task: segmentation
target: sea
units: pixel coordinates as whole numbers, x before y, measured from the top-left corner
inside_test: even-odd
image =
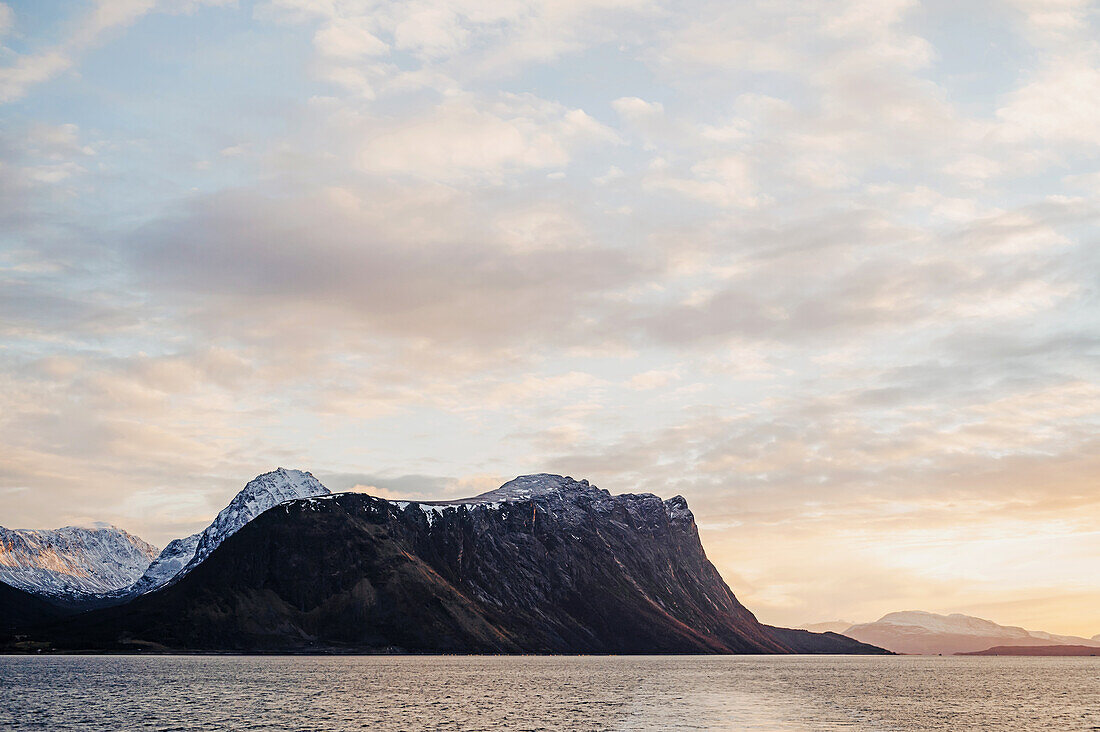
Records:
[[[942,730],[1027,731],[1100,730],[1100,657],[1052,657],[668,656],[496,656],[0,656],[0,730],[289,730],[370,730],[407,732],[413,730],[748,730],[764,732],[854,730]]]

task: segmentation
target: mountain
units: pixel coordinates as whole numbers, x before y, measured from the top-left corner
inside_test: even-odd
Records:
[[[918,611],[889,613],[873,623],[855,625],[845,631],[846,636],[899,653],[914,654],[951,654],[981,651],[996,646],[1016,646],[1069,645],[1075,644],[1100,646],[1096,641],[1070,636],[1062,636],[1010,626],[1002,626],[987,620],[960,614],[942,615]]]
[[[816,632],[805,629],[791,629],[766,626],[771,633],[792,650],[790,652],[802,654],[818,654],[822,653],[837,654],[867,654],[874,653],[885,654],[889,652],[871,645],[865,644],[844,635],[832,631]]]
[[[250,521],[273,506],[288,500],[327,495],[331,493],[310,472],[280,468],[258,476],[245,485],[205,530],[182,539],[173,540],[126,591],[124,595],[140,595],[151,591],[191,571],[209,556],[220,544]]]
[[[40,596],[0,582],[0,633],[9,632],[20,627],[45,622],[63,616],[67,612]]]
[[[85,594],[106,593],[126,587],[140,577],[157,553],[157,548],[137,537],[108,524],[96,524],[89,527],[69,526],[51,530],[13,530],[0,527],[0,580],[10,586],[30,592],[53,597],[64,597]]]
[[[143,594],[153,590],[167,583],[181,572],[194,558],[198,544],[203,532],[198,532],[185,538],[172,540],[148,567],[137,581],[119,593],[121,597],[125,597]]]
[[[1100,647],[1094,646],[1072,645],[1047,645],[1045,646],[998,646],[982,651],[963,653],[957,655],[984,656],[1100,656]]]
[[[286,501],[247,523],[177,581],[122,605],[90,612],[55,624],[42,635],[56,649],[134,649],[269,651],[394,651],[468,653],[729,653],[884,652],[839,636],[769,628],[738,602],[704,553],[692,513],[681,496],[663,501],[655,495],[617,495],[566,477],[542,474],[518,478],[489,493],[455,502],[389,501],[354,492]]]
[[[820,633],[831,632],[844,635],[844,631],[856,624],[849,621],[838,620],[816,623],[804,624],[799,626],[799,628],[813,632]]]

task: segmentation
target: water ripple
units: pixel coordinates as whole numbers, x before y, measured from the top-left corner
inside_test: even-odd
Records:
[[[748,730],[753,732],[971,730],[1005,731],[1100,730],[1100,658],[776,657],[466,657],[9,656],[0,658],[0,730],[135,730],[190,732],[194,730],[274,730],[319,731],[368,729],[381,731],[506,729],[523,731]]]

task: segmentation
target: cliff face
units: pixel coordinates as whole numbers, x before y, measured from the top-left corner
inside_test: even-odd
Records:
[[[416,652],[701,653],[786,653],[796,649],[741,605],[706,558],[690,511],[682,497],[664,501],[653,495],[611,495],[588,484],[557,476],[528,476],[480,497],[447,504],[392,502],[360,494],[342,494],[284,502],[250,522],[177,583],[121,606],[93,612],[55,626],[49,633],[57,648],[98,648],[147,646],[177,649],[270,650],[290,651],[401,650]],[[821,651],[833,641],[821,635]]]

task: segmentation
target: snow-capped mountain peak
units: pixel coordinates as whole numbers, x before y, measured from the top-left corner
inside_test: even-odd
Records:
[[[328,495],[330,491],[309,472],[280,468],[258,476],[246,484],[205,530],[184,538],[173,540],[148,568],[138,581],[129,589],[127,594],[144,594],[186,574],[203,561],[224,541],[261,513],[284,501]]]
[[[183,570],[188,571],[202,561],[227,538],[261,513],[278,504],[290,500],[327,495],[331,492],[309,472],[280,468],[274,471],[257,476],[246,485],[217,516],[213,522],[202,532],[197,544],[193,558]]]
[[[98,522],[89,526],[70,526],[49,530],[14,530],[0,527],[0,581],[26,591],[56,596],[110,592],[129,586],[147,567],[158,552],[157,548],[137,537],[109,524]]]

